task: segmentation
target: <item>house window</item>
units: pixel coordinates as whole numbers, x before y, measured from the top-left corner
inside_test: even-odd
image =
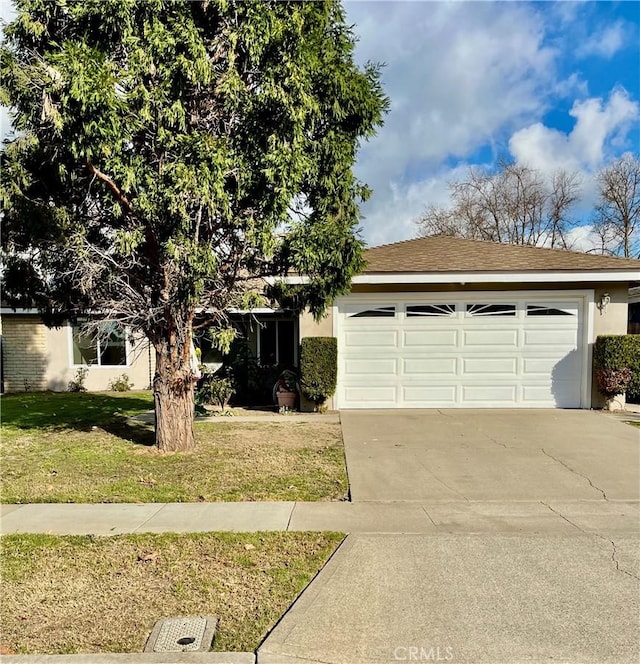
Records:
[[[86,332],[82,326],[73,326],[72,331],[73,355],[73,365],[119,366],[127,364],[126,339],[126,333],[122,327],[114,323],[106,323],[95,333],[91,334]]]
[[[526,317],[549,316],[576,316],[576,311],[570,311],[548,306],[549,305],[527,305],[526,312]]]
[[[430,304],[426,305],[408,305],[406,308],[406,317],[450,317],[455,315],[455,304]]]
[[[495,304],[475,303],[473,304],[467,304],[466,307],[467,315],[476,317],[477,316],[491,316],[516,317],[516,304]]]
[[[354,313],[348,314],[348,317],[353,318],[359,317],[368,318],[394,317],[396,309],[395,306],[379,306],[381,307],[369,308]]]
[[[194,333],[194,346],[200,350],[200,363],[204,365],[217,367],[222,364],[224,359],[221,351],[213,345],[212,339],[207,330],[202,331],[200,330]]]
[[[258,331],[258,352],[260,363],[264,366],[282,365],[292,367],[295,365],[295,334],[294,321],[290,320],[269,320],[260,323]]]

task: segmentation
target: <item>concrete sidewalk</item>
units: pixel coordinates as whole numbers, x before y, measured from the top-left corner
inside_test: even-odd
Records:
[[[366,502],[360,503],[336,502],[260,502],[206,503],[34,504],[1,506],[0,534],[26,533],[117,535],[127,533],[199,532],[218,531],[241,532],[272,531],[335,531],[349,533],[497,533],[538,532],[555,533],[572,532],[577,528],[587,532],[614,532],[636,531],[640,522],[640,502],[633,500],[503,501]]]

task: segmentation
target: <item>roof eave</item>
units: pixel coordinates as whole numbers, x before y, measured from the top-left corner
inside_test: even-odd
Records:
[[[355,276],[352,280],[352,284],[432,284],[455,283],[461,284],[474,283],[535,283],[618,282],[637,282],[640,278],[639,271],[623,270],[597,270],[593,271],[583,270],[542,270],[544,271],[450,272],[432,272],[428,273],[406,272],[390,272],[366,273]],[[286,284],[303,284],[309,282],[309,277],[296,275],[281,278]]]
[[[463,272],[434,272],[428,273],[390,272],[368,273],[360,274],[353,278],[352,283],[357,284],[400,284],[479,283],[539,283],[552,282],[556,283],[587,282],[628,282],[637,281],[640,277],[640,272],[629,270],[547,270],[535,271],[501,271],[491,272],[485,271]]]

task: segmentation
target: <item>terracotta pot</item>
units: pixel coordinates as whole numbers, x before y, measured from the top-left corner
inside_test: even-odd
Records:
[[[297,396],[297,392],[283,391],[278,391],[276,394],[279,408],[281,409],[285,408],[291,410],[295,408]]]

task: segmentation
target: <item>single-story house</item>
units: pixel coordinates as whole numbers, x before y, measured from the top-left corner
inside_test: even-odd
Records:
[[[306,313],[296,317],[285,311],[262,310],[238,315],[253,350],[262,363],[297,364],[299,339],[306,336],[336,336],[338,340],[338,387],[332,404],[333,408],[448,408],[453,407],[588,408],[603,405],[592,373],[592,345],[598,334],[626,334],[627,328],[629,288],[640,284],[640,261],[527,246],[517,246],[446,237],[431,236],[367,249],[365,270],[353,279],[350,293],[337,299],[319,323]],[[125,371],[136,387],[147,387],[153,372],[153,358],[146,342],[115,333],[93,347],[72,326],[47,331],[34,312],[13,312],[3,309],[3,363],[5,390],[64,389],[79,366],[89,365],[87,389],[106,389],[108,382]],[[215,364],[219,358],[202,340],[202,360]],[[305,277],[289,277],[292,282]]]

